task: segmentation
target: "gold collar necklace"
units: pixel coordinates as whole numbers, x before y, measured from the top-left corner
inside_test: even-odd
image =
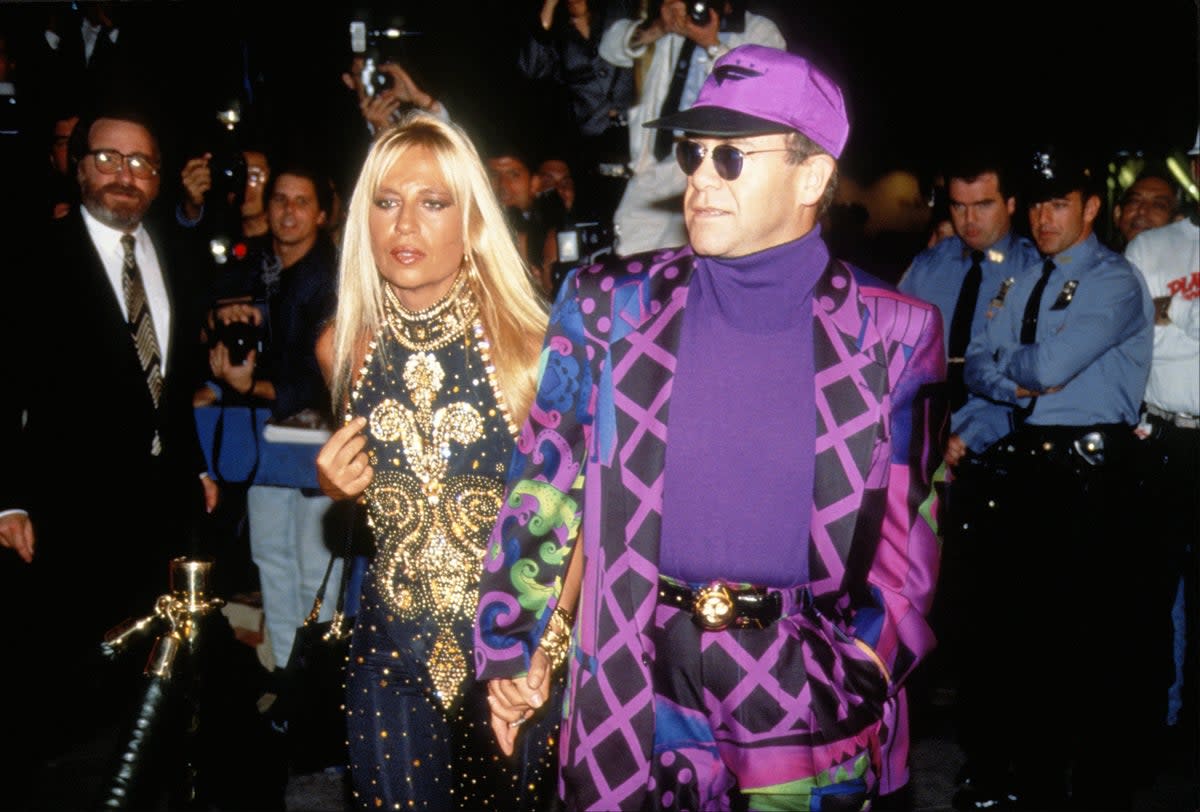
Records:
[[[430,351],[445,346],[463,335],[467,326],[475,320],[478,312],[478,306],[467,282],[467,273],[460,272],[450,290],[442,299],[425,309],[414,312],[405,308],[389,285],[385,284],[386,304],[386,319],[400,345],[411,350]]]

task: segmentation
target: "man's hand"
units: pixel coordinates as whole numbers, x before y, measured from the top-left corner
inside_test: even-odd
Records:
[[[1054,386],[1040,391],[1028,389],[1022,386],[1017,385],[1015,394],[1017,398],[1029,398],[1052,394],[1061,390],[1063,386]]]
[[[200,476],[204,493],[204,497],[205,509],[207,513],[212,513],[217,507],[219,500],[219,486],[208,475]]]
[[[209,322],[218,322],[224,325],[241,322],[257,326],[261,326],[263,319],[262,311],[252,303],[246,302],[234,302],[215,306]]]
[[[393,86],[391,90],[402,103],[406,103],[428,112],[432,110],[437,101],[431,95],[420,88],[411,77],[399,64],[392,62],[384,62],[379,65],[378,70],[392,77]]]
[[[677,34],[693,41],[701,47],[705,48],[719,44],[718,34],[720,18],[715,9],[708,9],[708,22],[698,26],[691,18],[684,0],[666,0],[662,6],[660,17],[667,32]]]
[[[392,91],[383,91],[372,97],[365,97],[360,103],[360,109],[364,119],[374,132],[378,132],[390,125],[396,112],[401,106],[401,102]]]
[[[665,3],[658,17],[645,20],[634,28],[629,40],[630,47],[640,48],[648,45],[656,41],[668,33],[665,15]]]
[[[540,23],[543,29],[548,31],[551,27],[553,19],[554,12],[558,4],[558,0],[544,0],[542,7],[539,14]]]
[[[1154,323],[1158,326],[1164,326],[1171,323],[1168,313],[1173,296],[1169,296],[1155,297],[1153,300],[1155,318]]]
[[[6,547],[14,550],[25,563],[31,563],[33,559],[36,540],[33,525],[28,515],[22,512],[8,514],[0,517],[0,547]]]
[[[188,160],[181,171],[181,182],[185,193],[183,201],[184,212],[190,220],[195,220],[200,217],[205,195],[212,188],[212,178],[209,163],[211,159],[211,152]]]
[[[957,434],[952,434],[948,440],[946,450],[944,454],[944,462],[949,466],[953,467],[958,463],[967,451],[967,446]]]
[[[223,382],[239,394],[244,395],[250,394],[254,390],[257,350],[249,350],[245,359],[241,364],[236,365],[232,363],[229,357],[229,350],[223,342],[218,342],[209,349],[209,361],[210,369],[214,378]]]
[[[359,416],[334,432],[318,453],[316,460],[318,483],[323,493],[336,500],[353,499],[362,494],[373,479],[373,471],[365,450],[366,438],[362,433],[367,424],[366,418]]]
[[[368,94],[361,77],[365,61],[363,57],[355,56],[351,63],[351,70],[342,74],[342,80],[347,88],[355,92],[361,113],[374,133],[390,125],[396,111],[407,104],[428,112],[434,112],[438,104],[435,98],[420,88],[401,66],[392,62],[382,62],[377,67],[377,71],[388,75],[392,81],[392,87],[373,94]]]
[[[534,712],[543,706],[547,698],[543,686],[549,673],[549,661],[540,647],[532,654],[529,671],[525,676],[514,679],[496,679],[488,681],[488,701],[490,709],[490,722],[500,748],[505,755],[511,755],[514,751],[515,741],[521,725],[533,716]]]

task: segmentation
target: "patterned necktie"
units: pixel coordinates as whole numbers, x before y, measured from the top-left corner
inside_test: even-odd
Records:
[[[1020,337],[1021,344],[1026,345],[1035,343],[1037,326],[1041,300],[1049,278],[1055,266],[1052,260],[1046,258],[1041,274],[1032,291],[1023,314]],[[1036,394],[1024,409],[1018,408],[1014,413],[1014,419],[1017,426],[1023,425],[1032,413],[1037,403]]]
[[[972,263],[962,284],[951,321],[948,345],[949,363],[947,371],[947,382],[951,411],[957,411],[967,400],[967,393],[963,377],[965,353],[970,341],[972,324],[982,279],[982,269],[981,264],[985,253],[974,249],[971,253]]]
[[[122,284],[130,333],[156,410],[160,405],[163,386],[159,345],[140,271],[135,256],[135,237],[127,234],[120,239],[124,249]],[[161,438],[156,428],[150,453],[156,457],[161,451]]]
[[[688,38],[683,44],[677,59],[674,73],[665,99],[659,112],[659,116],[666,116],[679,111],[682,96],[696,43]],[[674,131],[668,128],[657,129],[654,150],[655,160],[662,161],[670,154],[674,138]]]

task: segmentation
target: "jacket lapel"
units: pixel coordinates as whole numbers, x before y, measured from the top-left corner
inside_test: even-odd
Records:
[[[813,590],[817,595],[841,590],[866,490],[879,484],[872,481],[872,469],[878,464],[877,455],[885,448],[887,368],[879,333],[863,301],[859,284],[847,267],[833,259],[814,290],[814,359],[817,418],[816,460],[809,568]]]
[[[599,447],[614,476],[620,477],[620,487],[610,488],[605,505],[605,521],[611,531],[602,535],[612,547],[604,552],[609,562],[618,562],[631,577],[621,578],[627,587],[615,590],[626,617],[633,618],[637,628],[647,628],[652,617],[661,529],[661,510],[669,405],[688,283],[694,268],[694,256],[685,249],[657,255],[644,270],[630,266],[631,275],[614,289],[612,301],[611,368],[605,370],[600,389],[602,399],[610,392],[612,404],[601,404],[600,413],[612,413],[613,438],[606,438],[602,428]]]

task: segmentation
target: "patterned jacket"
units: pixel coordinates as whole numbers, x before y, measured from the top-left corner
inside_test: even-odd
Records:
[[[541,361],[538,396],[518,441],[505,499],[486,552],[476,635],[476,672],[483,680],[523,674],[558,598],[567,561],[582,533],[585,568],[573,639],[561,745],[562,786],[571,807],[637,809],[644,805],[655,725],[651,673],[664,467],[675,357],[694,259],[689,248],[642,254],[582,269],[567,280],[553,310]],[[939,559],[933,477],[944,447],[946,424],[941,320],[937,309],[833,261],[815,287],[813,329],[817,418],[816,464],[808,567],[815,606],[840,630],[863,644],[889,677],[880,738],[883,792],[906,782],[907,738],[903,680],[935,643],[925,618],[931,603]]]

